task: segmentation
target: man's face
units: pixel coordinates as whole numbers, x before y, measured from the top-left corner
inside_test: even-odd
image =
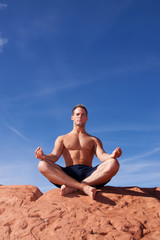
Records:
[[[71,116],[72,121],[73,120],[75,125],[78,126],[85,126],[85,124],[88,119],[88,117],[87,117],[85,109],[79,107],[74,110],[74,115]]]

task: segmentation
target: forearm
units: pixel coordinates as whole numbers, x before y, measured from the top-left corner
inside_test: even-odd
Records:
[[[120,147],[117,147],[112,153],[112,154],[103,153],[101,158],[103,162],[109,159],[110,158],[116,158],[116,159],[120,157],[122,155],[122,151]]]
[[[112,154],[103,153],[101,157],[100,158],[101,161],[104,162],[111,158],[115,158],[112,156]]]
[[[40,160],[49,160],[53,162],[55,162],[59,159],[53,154],[51,153],[46,155],[44,154],[42,159]]]

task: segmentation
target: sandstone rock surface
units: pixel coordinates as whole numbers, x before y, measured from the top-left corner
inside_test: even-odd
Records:
[[[70,194],[64,197],[60,196],[59,189],[53,189],[44,194],[43,195],[37,187],[30,185],[11,186],[0,186],[0,240],[16,240],[18,239],[25,240],[99,240],[103,239],[110,240],[137,240],[141,239],[146,240],[160,240],[160,188],[117,187],[113,187],[107,186],[98,191],[95,202],[87,196],[80,192]]]

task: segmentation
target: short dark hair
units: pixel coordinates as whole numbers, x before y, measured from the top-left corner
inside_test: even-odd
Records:
[[[83,104],[79,104],[75,106],[72,111],[72,115],[74,115],[74,110],[77,108],[83,108],[86,112],[86,117],[88,114],[88,112],[86,108]]]

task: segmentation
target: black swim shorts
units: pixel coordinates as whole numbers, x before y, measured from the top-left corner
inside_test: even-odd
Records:
[[[90,167],[85,165],[79,164],[75,165],[74,165],[66,167],[61,167],[62,170],[71,177],[75,179],[79,182],[83,181],[84,179],[88,177],[96,170],[99,165],[98,165],[94,167]],[[106,182],[106,183],[94,186],[94,187],[99,188],[103,187],[103,186],[109,182],[110,181]],[[60,187],[62,186],[60,185],[58,185],[53,183],[55,186]]]

